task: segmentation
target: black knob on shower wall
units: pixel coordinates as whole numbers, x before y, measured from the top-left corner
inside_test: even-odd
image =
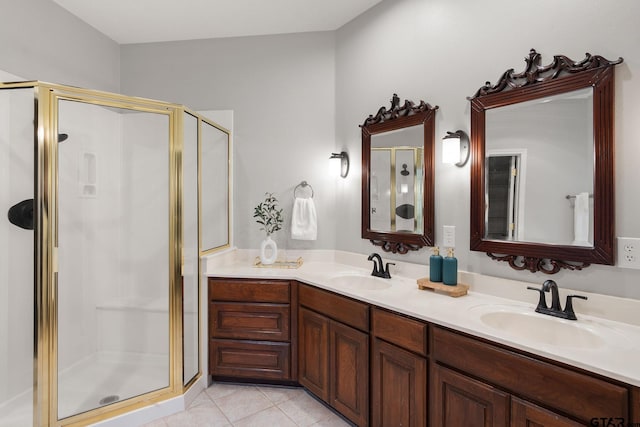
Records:
[[[21,228],[29,230],[33,230],[34,226],[34,214],[33,216],[34,206],[33,199],[28,199],[20,202],[10,208],[8,212],[8,218],[11,223]]]

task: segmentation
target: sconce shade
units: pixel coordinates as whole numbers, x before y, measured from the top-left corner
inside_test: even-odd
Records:
[[[340,176],[345,179],[348,174],[349,170],[349,158],[347,153],[343,151],[339,153],[332,153],[330,157],[330,159],[340,159],[341,163],[340,168]]]
[[[443,150],[442,159],[443,163],[450,164],[454,164],[460,161],[460,137],[445,137],[443,140]]]
[[[442,141],[443,145],[442,158],[443,163],[450,164],[454,164],[457,166],[461,167],[465,165],[470,155],[469,139],[465,132],[461,130],[457,130],[456,132],[447,132],[447,134]]]

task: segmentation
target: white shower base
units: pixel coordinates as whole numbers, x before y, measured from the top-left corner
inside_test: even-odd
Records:
[[[117,395],[120,401],[169,386],[169,362],[167,356],[132,353],[100,352],[92,355],[77,363],[60,374],[58,384],[59,418],[69,417],[101,406],[99,401],[108,396]],[[29,390],[0,406],[0,427],[32,427],[33,390]]]
[[[169,386],[169,361],[167,356],[131,353],[99,352],[89,357],[62,372],[58,379],[58,410],[59,418],[63,418],[90,410],[100,406],[100,400],[109,396],[119,396],[119,401]]]

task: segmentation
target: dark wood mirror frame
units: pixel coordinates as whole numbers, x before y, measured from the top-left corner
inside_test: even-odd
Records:
[[[361,222],[363,239],[369,239],[374,245],[379,246],[386,252],[405,254],[410,250],[419,250],[422,246],[434,246],[434,197],[435,113],[439,106],[434,107],[422,101],[416,106],[413,102],[406,100],[401,107],[399,97],[394,93],[391,102],[391,108],[381,107],[375,116],[371,115],[360,125],[362,133],[362,214]],[[371,154],[371,136],[417,125],[423,125],[423,165],[424,169],[423,184],[423,234],[415,234],[403,232],[385,232],[371,230],[370,221],[370,176]]]
[[[565,56],[555,55],[552,63],[546,66],[540,66],[540,56],[533,48],[525,59],[526,69],[517,75],[511,68],[504,73],[496,85],[492,86],[488,82],[471,97],[471,134],[472,159],[471,172],[471,207],[470,250],[486,252],[492,259],[508,262],[513,269],[554,274],[562,269],[579,270],[592,264],[614,264],[614,102],[614,66],[624,60],[610,61],[600,56],[587,54],[581,62],[575,62]],[[593,186],[594,214],[593,247],[586,247],[485,239],[485,112],[490,109],[581,89],[593,86],[594,181]]]

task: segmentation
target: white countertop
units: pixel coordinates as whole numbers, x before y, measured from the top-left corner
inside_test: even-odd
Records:
[[[640,301],[561,289],[561,301],[564,306],[565,295],[570,292],[588,296],[588,301],[574,301],[574,308],[579,320],[569,321],[533,312],[539,298],[536,292],[526,290],[527,286],[541,287],[541,284],[521,282],[461,272],[458,281],[471,285],[468,295],[457,298],[417,289],[416,279],[428,276],[428,266],[399,262],[392,270],[392,279],[388,279],[389,288],[376,290],[358,289],[336,285],[332,278],[350,274],[370,276],[372,265],[366,255],[335,251],[301,251],[287,254],[287,260],[295,259],[301,255],[305,261],[299,269],[259,268],[253,266],[255,251],[233,250],[207,259],[206,276],[242,278],[281,279],[296,280],[436,324],[503,344],[633,385],[640,386],[640,364],[636,363],[640,355]],[[497,312],[514,312],[522,314],[523,320],[532,321],[535,327],[520,333],[513,324],[505,328],[492,327],[483,322],[483,315]],[[578,328],[571,338],[576,338],[576,343],[567,343],[553,335],[564,329],[571,330]],[[589,339],[584,343],[578,339],[582,332],[586,335],[597,338],[598,344],[591,347]]]

